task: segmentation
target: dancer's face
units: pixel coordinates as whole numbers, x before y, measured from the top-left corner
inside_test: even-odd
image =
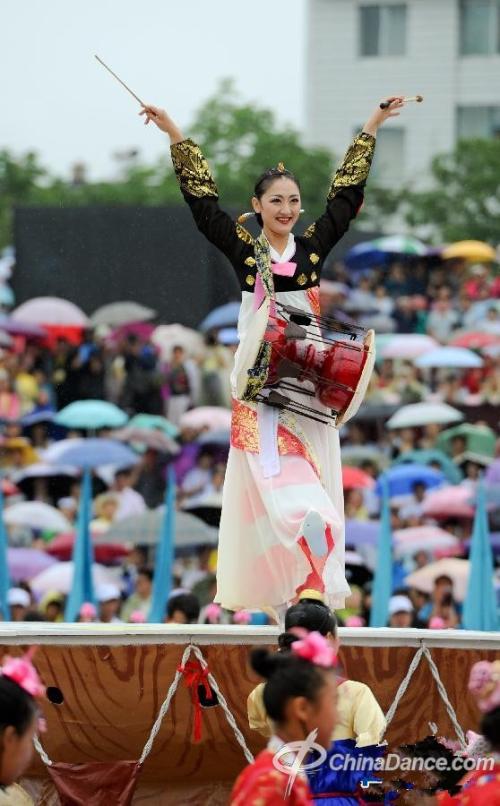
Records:
[[[254,211],[262,216],[264,229],[279,236],[288,235],[299,218],[301,206],[300,192],[295,182],[286,176],[273,180],[260,199],[253,197],[252,202]]]

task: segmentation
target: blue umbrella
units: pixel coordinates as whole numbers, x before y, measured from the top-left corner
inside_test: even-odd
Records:
[[[463,478],[463,474],[450,458],[442,450],[414,450],[401,454],[393,463],[393,467],[404,464],[408,464],[429,465],[433,463],[439,464],[442,472],[450,484],[457,484],[461,482]]]
[[[102,400],[82,400],[70,404],[62,409],[54,418],[54,422],[69,429],[84,429],[121,428],[127,423],[128,417],[126,413],[113,404]]]
[[[57,460],[57,465],[69,465],[84,468],[93,468],[103,465],[119,465],[123,467],[136,464],[139,460],[137,454],[123,444],[114,440],[101,438],[90,438],[81,440],[76,440],[74,445],[70,444],[65,450],[58,453]],[[74,441],[68,440],[68,444]]]
[[[420,368],[448,368],[452,369],[473,368],[479,368],[483,366],[483,359],[471,350],[461,347],[444,346],[434,349],[416,358],[414,364]]]
[[[370,615],[370,627],[387,627],[389,612],[389,600],[391,595],[393,570],[392,559],[392,537],[391,516],[388,485],[387,481],[383,479],[382,486],[383,495],[377,561],[372,591],[372,605]]]
[[[90,471],[87,467],[84,473],[80,496],[80,502],[77,527],[72,559],[73,563],[73,582],[67,600],[65,612],[65,621],[72,622],[76,620],[81,606],[84,602],[95,603],[92,570],[94,555],[89,526],[91,517],[91,504],[92,500]]]
[[[384,482],[387,482],[389,494],[391,498],[397,496],[413,494],[413,486],[417,483],[423,483],[427,489],[439,487],[446,481],[444,474],[425,465],[415,464],[401,464],[390,468],[380,475],[375,486],[375,491],[377,495],[382,496]]]
[[[364,545],[370,545],[374,546],[377,544],[381,525],[379,521],[361,521],[353,519],[348,519],[345,523],[345,542],[346,546],[358,547]]]
[[[164,621],[167,602],[171,587],[175,534],[175,503],[176,497],[175,474],[173,467],[169,464],[165,503],[165,513],[159,538],[153,583],[152,602],[148,618],[150,622],[160,623]]]
[[[477,503],[469,558],[470,566],[469,577],[466,596],[463,604],[462,623],[465,629],[493,631],[498,630],[498,619],[494,581],[494,570],[493,555],[489,533],[484,484],[481,479],[478,488]]]
[[[198,328],[203,332],[207,332],[213,329],[220,329],[234,326],[238,320],[240,308],[240,302],[230,302],[211,311],[200,324]]]
[[[5,621],[10,620],[10,609],[8,603],[9,578],[7,546],[8,542],[3,518],[4,500],[3,493],[0,486],[0,614]]]

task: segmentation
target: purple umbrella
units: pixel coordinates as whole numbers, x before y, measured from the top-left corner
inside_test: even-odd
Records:
[[[489,537],[491,546],[494,554],[500,554],[500,532],[492,532]],[[463,545],[468,549],[470,549],[471,539],[467,539],[469,540],[464,541]]]
[[[40,550],[31,548],[8,548],[7,555],[7,560],[10,578],[14,582],[18,582],[24,579],[28,581],[46,569],[57,563],[57,560]]]
[[[485,476],[485,481],[489,484],[500,484],[500,458],[491,463],[486,471]]]
[[[39,325],[13,319],[13,318],[5,316],[0,316],[0,329],[12,335],[16,335],[28,337],[39,338],[47,336],[47,331]]]
[[[345,545],[358,547],[362,545],[376,545],[378,541],[380,529],[380,521],[363,521],[352,519],[347,519],[345,525]]]

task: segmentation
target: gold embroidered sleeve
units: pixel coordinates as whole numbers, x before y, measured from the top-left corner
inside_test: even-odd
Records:
[[[217,187],[210,172],[209,166],[198,145],[189,138],[171,146],[171,153],[174,169],[182,191],[197,198],[208,197],[218,198]]]
[[[328,195],[328,200],[333,199],[340,189],[351,186],[358,185],[364,185],[369,173],[374,154],[376,140],[372,135],[362,132],[355,139],[347,151],[342,164],[334,175]]]

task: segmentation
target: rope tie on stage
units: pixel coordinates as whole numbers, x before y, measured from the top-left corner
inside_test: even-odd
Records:
[[[458,721],[456,713],[449,699],[443,683],[440,677],[438,669],[427,646],[422,642],[420,647],[414,656],[411,662],[407,672],[399,687],[393,702],[385,715],[386,721],[386,729],[380,739],[382,741],[389,725],[395,714],[400,702],[407,690],[414,674],[423,656],[425,656],[438,689],[438,691],[445,705],[449,717],[461,745],[464,750],[467,746],[466,740],[463,730]]]
[[[51,766],[53,763],[47,754],[40,742],[38,735],[34,734],[33,743],[35,748],[39,754],[42,760],[47,766]]]

